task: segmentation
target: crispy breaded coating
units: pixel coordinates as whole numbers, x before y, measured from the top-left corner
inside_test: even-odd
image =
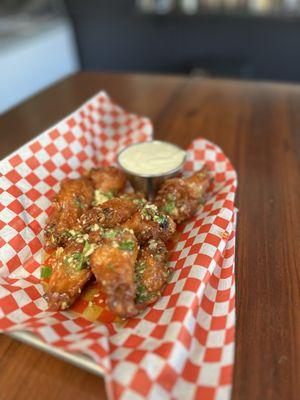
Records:
[[[135,268],[135,279],[137,287],[135,300],[138,305],[139,309],[155,302],[160,297],[169,277],[169,270],[167,264],[168,256],[168,252],[163,241],[159,239],[156,240],[152,239],[143,246],[142,247],[139,252]]]
[[[148,202],[141,193],[122,193],[126,183],[126,178],[123,172],[114,167],[105,167],[92,170],[80,179],[68,179],[62,182],[60,190],[53,202],[53,211],[48,220],[45,230],[45,250],[50,253],[41,270],[41,278],[46,291],[45,296],[51,310],[64,310],[70,307],[80,294],[83,287],[92,277],[101,285],[105,293],[108,307],[119,317],[126,318],[134,316],[160,297],[169,278],[167,242],[172,239],[177,224],[192,216],[203,201],[205,193],[210,183],[209,173],[206,167],[189,177],[168,179],[162,185],[153,204]]]
[[[124,222],[138,209],[138,205],[132,201],[128,200],[124,198],[114,198],[103,203],[88,210],[81,216],[80,221],[83,229],[89,231],[98,227],[96,226],[101,226],[104,228],[112,228],[115,226]]]
[[[132,192],[128,193],[125,193],[121,195],[120,196],[121,199],[123,199],[131,201],[134,203],[139,207],[137,208],[142,208],[147,202],[146,198],[145,198],[143,193],[139,192]]]
[[[92,255],[90,260],[92,272],[95,276],[97,281],[100,282],[107,296],[108,305],[111,310],[121,317],[128,317],[136,314],[137,312],[134,301],[136,292],[136,286],[134,278],[134,269],[139,247],[136,239],[131,230],[119,228],[104,231],[103,236],[103,240]]]
[[[95,247],[86,241],[80,242],[74,241],[70,241],[65,249],[59,248],[46,259],[44,265],[41,270],[41,275],[42,279],[45,284],[45,297],[51,310],[63,310],[69,308],[80,294],[82,289],[86,282],[90,279],[92,274],[89,265],[89,258]]]
[[[94,189],[90,180],[85,177],[75,179],[67,179],[62,182],[60,189],[53,202],[53,210],[47,222],[44,233],[45,241],[45,250],[50,251],[60,246],[65,245],[68,238],[68,230],[79,230],[79,218],[83,212],[91,207],[94,195]]]
[[[140,243],[144,243],[152,239],[160,239],[166,242],[170,240],[176,229],[176,225],[172,219],[167,215],[159,212],[157,206],[148,202],[147,204],[133,214],[123,225],[123,226],[133,230],[139,242]]]
[[[103,193],[111,193],[115,195],[124,190],[126,182],[126,176],[124,172],[117,168],[112,166],[107,167],[95,168],[90,170],[88,175],[90,179],[91,179],[95,189],[99,190]]]
[[[191,176],[187,178],[177,178],[167,179],[162,185],[158,192],[154,202],[160,210],[168,214],[176,223],[180,223],[189,218],[194,214],[199,206],[203,201],[204,195],[210,184],[211,180],[206,165],[201,170],[195,173]]]

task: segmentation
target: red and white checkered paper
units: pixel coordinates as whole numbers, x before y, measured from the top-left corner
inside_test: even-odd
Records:
[[[235,297],[234,268],[235,234],[235,216],[234,201],[236,186],[236,174],[229,161],[218,147],[201,138],[194,141],[189,148],[185,170],[190,171],[198,170],[206,161],[215,179],[205,206],[188,222],[179,227],[181,234],[177,246],[170,251],[170,263],[174,273],[160,300],[138,317],[130,320],[122,327],[93,323],[70,312],[45,312],[47,305],[42,297],[43,289],[39,280],[39,267],[41,262],[43,241],[42,231],[48,214],[51,200],[59,187],[59,182],[66,177],[76,177],[84,170],[96,165],[111,164],[119,150],[130,143],[150,139],[152,134],[152,126],[148,119],[129,114],[113,103],[105,93],[101,92],[71,115],[2,161],[0,166],[0,327],[2,331],[24,330],[33,332],[51,346],[57,346],[69,352],[81,352],[91,357],[104,370],[108,393],[111,399],[198,399],[205,400],[212,399],[225,400],[230,398],[234,351]]]

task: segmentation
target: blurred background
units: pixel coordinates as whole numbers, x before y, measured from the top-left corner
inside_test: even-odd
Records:
[[[300,82],[300,0],[0,0],[0,114],[57,80],[79,70],[132,71],[158,73],[170,73],[243,79],[271,80]]]

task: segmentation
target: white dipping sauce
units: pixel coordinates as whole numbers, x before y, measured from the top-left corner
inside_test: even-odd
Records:
[[[150,142],[145,142],[130,146],[122,151],[119,155],[118,161],[121,166],[128,171],[138,175],[146,175],[153,176],[165,174],[174,170],[180,166],[184,160],[186,152],[176,146],[166,142],[158,141],[152,141]]]

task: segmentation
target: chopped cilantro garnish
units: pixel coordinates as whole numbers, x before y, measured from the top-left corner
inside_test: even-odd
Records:
[[[157,206],[153,204],[146,204],[143,208],[141,212],[141,214],[144,218],[149,220],[150,219],[158,212]]]
[[[137,287],[136,291],[136,295],[135,300],[137,303],[142,302],[148,301],[153,297],[153,293],[148,292],[147,288],[143,284],[139,284]]]
[[[91,245],[88,241],[85,241],[84,247],[83,249],[83,253],[82,251],[84,258],[85,256],[85,261],[88,262],[88,258],[94,251],[96,247],[96,245],[92,243]]]
[[[168,194],[167,198],[167,202],[162,206],[161,211],[165,212],[172,215],[173,212],[176,206],[176,202],[175,201],[176,199],[174,195],[170,194]]]
[[[134,248],[134,242],[132,241],[124,241],[119,244],[119,248],[126,251],[127,250],[132,251]]]
[[[103,236],[104,238],[113,239],[116,237],[117,233],[117,231],[113,230],[107,230],[109,231],[105,231],[103,234]]]
[[[140,205],[142,205],[146,203],[146,200],[142,198],[135,198],[131,201],[133,201],[133,203]]]
[[[140,275],[141,274],[143,273],[146,267],[146,264],[144,262],[140,261],[138,261],[135,266],[135,272]],[[139,278],[138,276],[137,278]]]
[[[80,232],[76,232],[75,230],[66,230],[62,232],[62,236],[69,238],[73,237],[74,238],[78,236],[79,234],[80,236]]]
[[[114,196],[113,192],[110,191],[105,193],[100,189],[96,189],[94,193],[94,198],[93,205],[99,205],[106,202],[107,201],[113,198],[114,198]]]
[[[168,214],[172,214],[173,210],[174,212],[175,206],[175,202],[174,200],[170,200],[165,204],[164,209]]]
[[[77,252],[70,255],[64,257],[64,260],[67,265],[78,270],[79,270],[83,269],[85,261],[85,258],[82,253]]]
[[[49,278],[51,276],[52,272],[52,268],[49,266],[46,265],[41,267],[41,278]]]
[[[84,245],[83,252],[83,253],[85,256],[87,252],[88,253],[91,248],[91,246],[89,242],[87,240]]]
[[[148,208],[144,207],[141,212],[142,217],[148,220],[151,219],[151,215],[147,209]]]
[[[164,215],[155,215],[153,218],[153,220],[159,224],[159,225],[163,225],[167,220],[166,216]]]
[[[105,193],[105,196],[109,199],[115,198],[114,197],[114,195],[112,191],[108,191],[110,192]]]
[[[78,270],[84,269],[83,268],[85,263],[85,259],[83,254],[81,253],[74,253],[72,257],[75,262],[75,269]]]
[[[50,234],[54,233],[55,229],[55,227],[52,223],[52,225],[46,226],[45,231],[46,233],[50,233]]]
[[[84,245],[82,252],[77,252],[67,255],[64,256],[64,263],[70,267],[80,271],[81,269],[90,267],[89,266],[89,257],[94,251],[96,247],[96,245],[92,243],[91,245],[87,240],[85,240]]]
[[[82,209],[84,208],[84,205],[81,200],[80,197],[75,197],[74,200],[75,205],[79,208]]]
[[[70,231],[65,230],[67,231],[63,231],[61,234],[61,236],[65,237],[66,238],[70,238],[73,236],[68,232]]]
[[[139,303],[140,302],[144,302],[149,300],[153,297],[153,293],[149,292],[147,288],[142,282],[142,276],[147,266],[145,262],[141,261],[138,261],[135,266],[135,275],[134,279],[136,284],[136,293],[135,302]]]
[[[71,257],[75,260],[81,260],[83,256],[83,254],[79,252],[75,253],[73,253]]]

